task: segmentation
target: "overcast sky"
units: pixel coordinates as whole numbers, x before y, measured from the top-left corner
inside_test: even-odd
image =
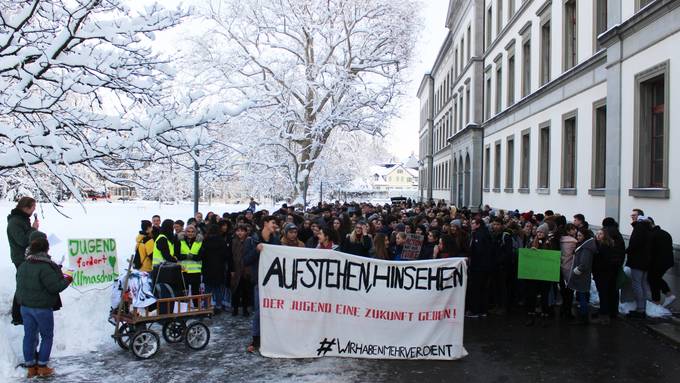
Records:
[[[410,82],[406,96],[403,100],[399,118],[392,121],[387,137],[388,150],[400,160],[414,152],[417,156],[418,146],[419,103],[416,93],[423,75],[430,71],[440,47],[446,36],[445,20],[448,9],[449,0],[420,0],[423,7],[422,11],[423,29],[417,43],[412,65],[406,72],[406,77]],[[140,7],[158,2],[167,7],[173,8],[181,4],[186,5],[198,4],[200,0],[165,0],[161,1],[149,0],[127,0],[127,4],[132,7]],[[155,44],[174,47],[174,37],[164,36],[159,36]]]
[[[416,48],[415,56],[407,77],[411,82],[407,92],[407,96],[403,101],[401,111],[401,118],[393,121],[391,125],[390,133],[387,139],[390,151],[399,158],[407,157],[413,151],[417,156],[419,139],[418,135],[419,115],[419,101],[416,94],[423,75],[430,71],[440,47],[446,36],[447,31],[445,23],[449,0],[421,0],[424,6],[422,16],[425,25]]]

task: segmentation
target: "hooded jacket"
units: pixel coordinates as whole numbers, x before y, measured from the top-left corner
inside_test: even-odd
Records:
[[[18,268],[21,263],[24,262],[26,250],[29,245],[29,237],[31,232],[35,231],[35,229],[31,227],[30,216],[20,209],[14,208],[7,217],[7,235],[10,246],[10,254],[12,263]]]

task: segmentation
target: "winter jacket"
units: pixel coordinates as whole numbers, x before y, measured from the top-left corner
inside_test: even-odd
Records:
[[[265,241],[260,233],[256,233],[249,237],[245,240],[244,265],[251,268],[251,273],[256,284],[258,284],[258,278],[259,258],[260,254],[257,250],[257,245],[260,243],[274,245],[281,245],[280,237],[273,232],[270,236],[269,241]]]
[[[242,242],[237,236],[233,237],[231,249],[232,257],[232,267],[230,270],[233,274],[230,283],[230,287],[234,292],[238,286],[239,282],[243,277],[250,278],[252,275],[251,268],[245,266],[244,261],[245,243],[247,239],[246,237]]]
[[[138,234],[136,238],[137,250],[139,254],[141,263],[140,271],[149,272],[152,270],[152,261],[154,245],[154,241],[153,237],[148,237],[143,234]]]
[[[596,242],[594,238],[590,238],[581,244],[575,251],[573,268],[568,283],[568,287],[574,291],[583,292],[590,292],[592,273],[592,262],[598,250]],[[574,272],[578,269],[578,273]]]
[[[313,236],[308,239],[305,244],[305,247],[310,248],[317,248],[319,240],[318,241],[318,237],[313,235]]]
[[[492,240],[489,232],[485,227],[481,227],[477,230],[471,233],[471,237],[468,256],[469,256],[470,262],[469,270],[472,272],[492,272],[497,270],[497,263],[494,258]]]
[[[565,235],[560,237],[560,247],[561,255],[560,259],[561,267],[561,277],[565,280],[567,280],[571,274],[573,268],[574,254],[577,247],[578,243],[577,239],[569,235]]]
[[[30,216],[23,211],[15,208],[10,213],[7,218],[7,235],[10,246],[10,254],[12,263],[18,268],[21,263],[24,262],[26,250],[29,245],[29,237],[31,232],[35,231],[30,222]]]
[[[512,234],[504,231],[504,232],[492,234],[492,244],[495,262],[504,270],[512,270],[515,263],[513,243],[512,238]]]
[[[645,271],[648,271],[651,263],[650,247],[651,233],[651,227],[646,222],[633,222],[633,230],[630,237],[627,252],[626,250],[627,258],[626,265],[633,269]]]
[[[32,308],[51,308],[57,311],[61,306],[61,302],[58,294],[69,286],[69,281],[64,278],[59,265],[56,265],[46,253],[35,253],[27,256],[25,261],[20,266],[17,272],[16,278],[17,284],[16,296],[20,305]]]
[[[233,270],[233,258],[230,249],[225,239],[220,236],[210,236],[203,240],[201,248],[199,251],[199,257],[202,261],[202,267],[201,269],[204,283],[211,286],[224,285],[229,279],[229,272],[224,272]]]
[[[281,239],[281,245],[295,247],[305,247],[305,245],[302,241],[298,240],[294,241],[290,241],[286,238],[285,237]]]
[[[418,259],[420,260],[424,260],[433,259],[434,249],[437,244],[433,242],[429,242],[427,241],[423,243]]]
[[[655,226],[651,231],[650,235],[651,249],[650,248],[651,257],[650,270],[660,272],[664,272],[674,266],[673,242],[670,234],[659,226]]]
[[[392,255],[392,259],[396,261],[407,260],[403,258],[402,257],[404,245],[396,245],[396,244],[390,247],[390,251]]]
[[[352,242],[350,239],[350,235],[347,235],[343,241],[340,247],[340,251],[346,253],[360,256],[369,257],[370,255],[370,250],[372,247],[372,243],[371,239],[368,235],[364,235],[360,242]]]

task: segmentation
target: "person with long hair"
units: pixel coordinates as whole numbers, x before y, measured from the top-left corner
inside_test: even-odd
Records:
[[[373,243],[373,247],[371,253],[372,258],[380,259],[385,260],[391,260],[392,258],[389,247],[389,238],[385,233],[378,232],[375,236]]]
[[[363,222],[358,222],[352,232],[346,236],[341,245],[340,251],[351,254],[368,257],[372,244],[371,238],[366,234],[365,230],[366,224]]]
[[[617,278],[623,264],[625,257],[625,243],[618,229],[618,223],[612,218],[604,218],[601,229],[597,231],[596,236],[598,251],[594,257],[592,267],[593,278],[595,282],[600,300],[599,321],[600,324],[607,325],[618,316],[619,293],[617,286]]]
[[[575,251],[573,269],[568,283],[568,287],[576,292],[576,296],[578,301],[578,318],[571,324],[585,325],[589,323],[589,305],[590,291],[592,276],[592,267],[593,259],[598,250],[596,240],[590,236],[591,232],[586,226],[580,226],[577,233],[578,246]]]

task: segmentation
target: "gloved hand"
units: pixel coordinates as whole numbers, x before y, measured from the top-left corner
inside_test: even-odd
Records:
[[[573,273],[578,276],[580,276],[582,273],[578,268],[577,266],[575,269],[574,267]]]

